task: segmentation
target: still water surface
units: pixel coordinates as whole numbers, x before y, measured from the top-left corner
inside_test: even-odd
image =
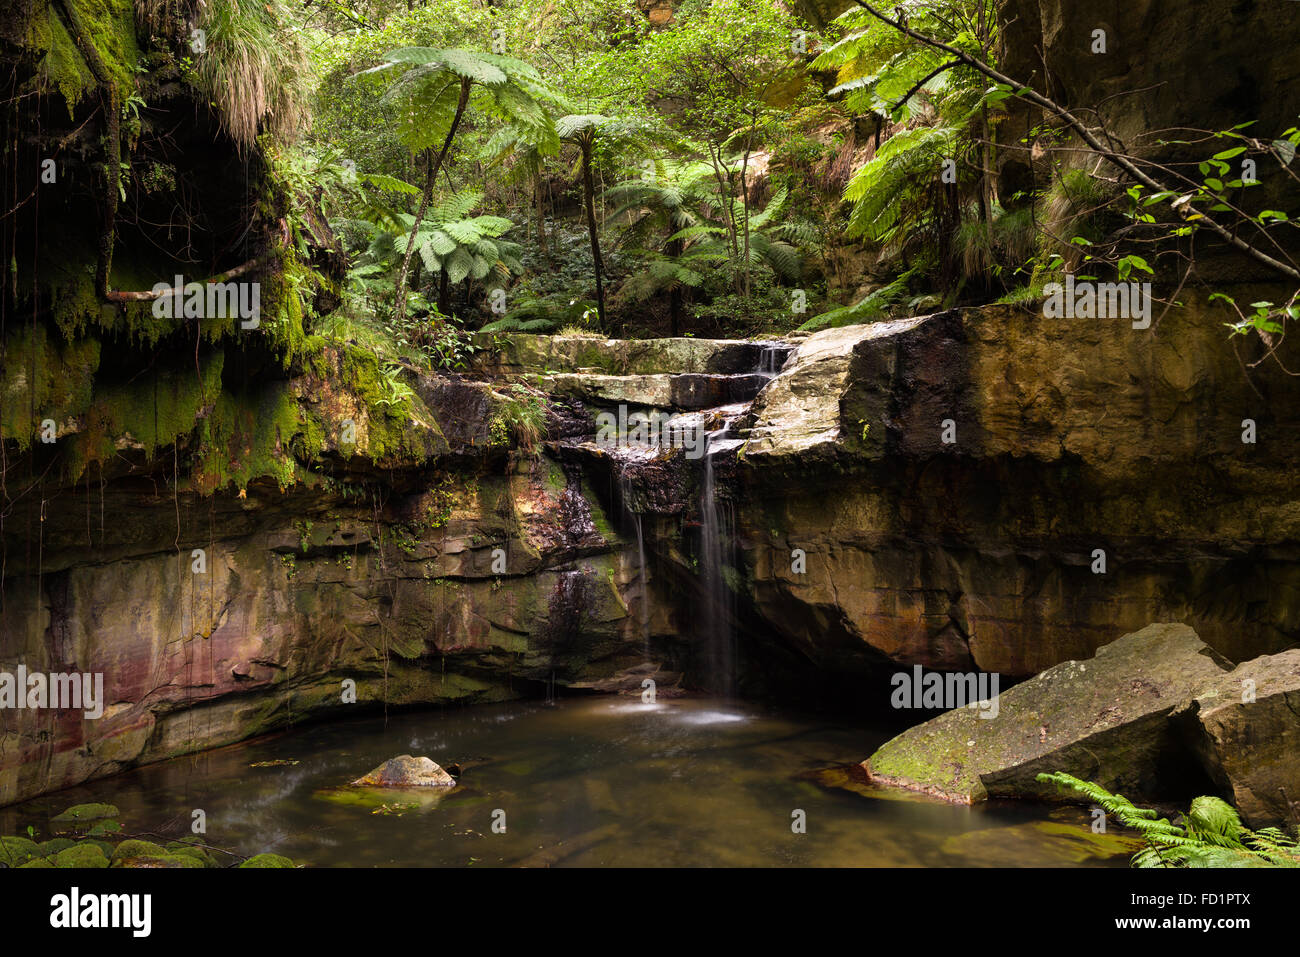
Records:
[[[829,785],[819,770],[862,760],[889,734],[725,701],[673,699],[646,706],[638,698],[596,697],[429,711],[307,726],[232,747],[167,761],[0,811],[2,833],[22,833],[29,823],[47,835],[46,818],[77,802],[102,801],[118,805],[128,831],[184,836],[194,808],[206,811],[207,842],[247,855],[271,850],[312,866],[1125,866],[1131,849],[1114,837],[1092,835],[1086,810],[1007,802],[971,808],[857,786],[864,794]],[[391,757],[407,753],[462,766],[459,786],[447,793],[386,792],[372,796],[343,786]],[[803,811],[807,833],[792,833],[795,811]],[[298,763],[250,768],[268,760]],[[395,813],[373,813],[384,802]]]

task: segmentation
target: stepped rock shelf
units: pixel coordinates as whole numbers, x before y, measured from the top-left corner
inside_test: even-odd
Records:
[[[8,516],[4,534],[39,541],[40,549],[8,546],[3,608],[4,670],[103,672],[108,706],[96,722],[74,712],[7,711],[0,735],[0,802],[8,803],[143,764],[358,708],[508,700],[549,687],[636,691],[651,673],[667,692],[705,682],[697,609],[703,466],[679,449],[608,450],[593,442],[596,415],[620,406],[698,416],[714,454],[705,458],[729,543],[718,571],[732,597],[741,693],[780,695],[798,688],[832,689],[851,704],[884,672],[901,665],[1026,677],[1079,658],[1153,621],[1184,622],[1227,664],[1284,651],[1300,632],[1300,511],[1293,489],[1300,436],[1282,424],[1300,386],[1278,370],[1225,347],[1220,329],[1195,303],[1141,333],[1121,324],[1068,322],[1001,305],[830,330],[785,343],[678,340],[617,341],[534,336],[480,337],[482,364],[465,377],[413,376],[411,406],[393,421],[347,377],[322,373],[357,359],[341,346],[261,397],[275,427],[243,431],[234,481],[211,490],[191,439],[210,409],[175,384],[153,390],[160,423],[184,422],[174,436],[111,435],[120,454],[113,468],[49,481]],[[518,389],[549,396],[546,434],[536,457],[510,450],[499,425]],[[59,431],[75,440],[109,378],[75,342],[64,353],[83,356]],[[243,387],[238,371],[214,364],[206,380],[222,398]],[[335,440],[345,419],[357,426],[355,447]],[[1242,443],[1244,418],[1255,420],[1258,442]],[[1206,735],[1230,736],[1230,708],[1219,727]],[[194,549],[203,550],[205,573],[194,573]],[[1231,781],[1231,756],[1213,747]]]

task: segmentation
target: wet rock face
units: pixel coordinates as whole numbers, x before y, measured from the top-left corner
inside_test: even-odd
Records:
[[[1300,44],[1300,21],[1286,3],[1243,3],[1236,0],[1099,0],[1083,4],[1048,0],[1005,0],[998,4],[1000,43],[999,69],[1016,82],[1028,84],[1118,138],[1129,152],[1164,162],[1200,162],[1219,150],[1178,143],[1199,138],[1163,133],[1171,129],[1222,131],[1253,121],[1243,132],[1270,141],[1295,125],[1295,50]],[[1009,99],[1010,117],[999,125],[999,195],[1008,203],[1015,192],[1047,186],[1048,167],[1028,161],[1018,139],[1044,120],[1043,112]],[[1263,176],[1256,200],[1273,209],[1293,209],[1300,189],[1290,176]],[[1241,256],[1226,256],[1202,273],[1218,283],[1231,275],[1277,279]],[[1295,254],[1294,239],[1281,237]],[[1207,259],[1204,247],[1197,258]]]
[[[167,478],[121,478],[87,488],[45,489],[45,517],[17,509],[5,524],[6,537],[32,523],[41,530],[42,553],[11,548],[0,613],[0,669],[103,674],[104,714],[91,720],[80,710],[0,711],[0,804],[10,802],[146,763],[239,740],[304,720],[393,705],[507,700],[544,686],[601,682],[643,659],[644,637],[626,609],[638,573],[635,549],[616,535],[588,484],[547,457],[508,459],[504,450],[481,441],[496,403],[484,383],[423,382],[421,411],[443,450],[426,460],[381,468],[359,454],[347,460],[348,480],[282,489],[267,481],[205,497],[167,492]],[[572,594],[574,576],[581,578],[581,610],[553,600],[556,593]]]
[[[352,782],[354,786],[389,788],[410,787],[456,787],[456,780],[429,757],[414,757],[410,755],[402,755],[389,760],[362,777]]]
[[[1300,582],[1300,562],[1290,544],[1300,533],[1291,476],[1300,443],[1280,412],[1300,398],[1300,386],[1272,363],[1248,366],[1262,355],[1253,345],[1244,371],[1212,308],[1193,301],[1147,331],[1120,320],[1056,320],[1033,312],[996,306],[813,334],[754,404],[737,474],[740,534],[753,604],[766,622],[825,671],[864,674],[885,661],[1026,677],[1067,659],[1085,658],[1114,637],[1156,620],[1184,620],[1223,656],[1235,661],[1283,650],[1300,634],[1300,614],[1287,597]]]

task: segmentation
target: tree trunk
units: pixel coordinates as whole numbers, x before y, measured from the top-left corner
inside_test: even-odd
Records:
[[[580,144],[582,155],[582,169],[584,189],[584,198],[594,266],[599,325],[602,331],[609,335],[613,332],[607,322],[602,278],[603,264],[599,244],[597,225],[594,208],[594,185],[591,167],[592,153],[592,143],[585,138]]]
[[[540,170],[535,179],[535,200],[537,223],[537,235],[540,251],[544,261],[549,264],[551,260],[547,239],[544,220],[545,208],[543,192],[543,178]]]
[[[758,115],[756,111],[752,116],[750,132],[747,140],[741,172],[741,184],[743,208],[745,223],[743,258],[744,296],[748,299],[751,294],[750,267],[750,202],[747,178],[747,171],[755,134]]]
[[[677,338],[680,334],[682,311],[682,292],[680,283],[675,283],[671,289],[669,302],[670,308],[670,327],[672,336]],[[670,258],[675,261],[680,257],[683,251],[683,240],[677,239],[669,242],[665,251]]]
[[[445,266],[440,272],[437,306],[439,313],[443,316],[447,316],[450,307],[449,296],[449,279]]]
[[[406,289],[411,260],[415,250],[415,238],[418,233],[419,227],[429,207],[437,175],[445,159],[467,104],[472,83],[469,79],[463,78],[456,112],[440,151],[427,167],[426,182],[417,214],[408,238],[407,247],[396,286],[396,300],[394,312],[394,319],[398,324],[404,319],[406,311]]]

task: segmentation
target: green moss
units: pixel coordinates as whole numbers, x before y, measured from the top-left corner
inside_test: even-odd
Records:
[[[76,842],[68,838],[56,838],[44,842],[38,845],[36,852],[39,856],[46,857],[52,856],[65,849],[76,845]]]
[[[137,839],[128,839],[119,843],[115,849],[112,860],[116,861],[121,858],[148,856],[162,856],[167,853],[166,849],[162,846],[153,842]]]
[[[282,489],[295,483],[304,473],[295,456],[306,461],[319,454],[324,442],[324,430],[320,422],[303,413],[289,383],[278,381],[253,392],[234,393],[227,391],[221,393],[211,413],[199,427],[199,446],[193,467],[192,480],[196,489],[205,493],[226,488],[232,484],[243,490],[256,478],[273,478]]]
[[[41,56],[37,65],[46,84],[58,90],[67,103],[70,117],[77,103],[99,84],[73,38],[70,24],[65,24],[54,3],[47,2],[35,5],[26,36],[27,47]],[[120,98],[124,99],[134,88],[134,78],[139,55],[135,31],[134,9],[131,0],[69,0],[83,33],[81,40],[93,46],[98,53]]]
[[[217,867],[218,863],[214,856],[205,849],[194,845],[190,838],[185,840],[171,842],[166,845],[166,850],[175,855],[190,857],[204,867]]]
[[[294,863],[288,858],[280,855],[268,853],[263,853],[254,856],[240,864],[239,868],[294,868]]]
[[[12,867],[18,866],[27,861],[39,856],[37,850],[37,844],[29,839],[21,837],[0,837],[0,860]]]
[[[206,867],[205,863],[188,852],[194,850],[187,848],[185,853],[169,850],[155,843],[136,839],[128,839],[118,845],[112,857],[110,867],[161,867],[191,869]]]
[[[109,860],[100,848],[92,844],[78,844],[60,851],[54,858],[53,863],[60,868],[108,868]]]
[[[60,428],[68,419],[80,416],[90,404],[93,378],[99,366],[100,350],[98,342],[85,340],[69,343],[52,341],[43,325],[23,327],[6,337],[3,367],[0,373],[0,434],[17,442],[20,449],[28,448],[36,439],[42,421],[50,417]]]
[[[56,867],[51,861],[45,858],[34,858],[18,866],[19,869],[26,868],[49,869]]]
[[[111,453],[123,442],[136,442],[150,455],[192,433],[201,410],[213,403],[221,391],[221,377],[225,352],[216,351],[201,359],[199,369],[179,367],[161,370],[151,377],[138,377],[127,383],[98,385],[85,419],[84,434],[76,438],[84,445],[82,460],[69,469],[72,479],[79,477],[89,461]]]

